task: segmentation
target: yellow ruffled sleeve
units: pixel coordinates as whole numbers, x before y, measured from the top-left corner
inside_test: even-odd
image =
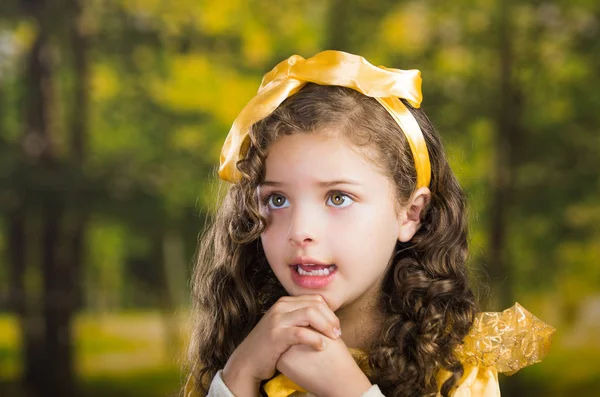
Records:
[[[458,347],[456,353],[464,368],[464,374],[458,382],[457,387],[451,395],[455,397],[494,397],[501,396],[498,381],[498,373],[511,375],[524,367],[541,361],[548,352],[555,329],[541,321],[517,303],[503,312],[486,312],[480,313],[476,316],[472,329],[465,339],[463,344]],[[439,371],[437,378],[437,382],[440,387],[451,374],[446,371]]]

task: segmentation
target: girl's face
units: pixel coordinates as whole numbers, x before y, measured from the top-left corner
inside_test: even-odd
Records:
[[[321,133],[313,134],[300,133],[283,137],[272,145],[266,160],[266,178],[258,189],[261,211],[268,221],[261,238],[266,257],[277,278],[290,295],[321,294],[333,311],[346,306],[369,301],[376,296],[397,240],[402,237],[404,211],[395,212],[396,201],[392,182],[345,139],[332,137]],[[336,265],[328,275],[301,275],[297,265],[305,263],[304,269],[311,271],[310,264]]]

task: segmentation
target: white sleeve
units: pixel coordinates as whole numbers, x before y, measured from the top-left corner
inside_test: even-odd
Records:
[[[382,393],[379,388],[376,384],[374,384],[365,392],[360,396],[363,397],[385,397]]]
[[[207,397],[236,397],[229,389],[223,380],[222,375],[222,370],[219,370],[213,379],[211,383]]]

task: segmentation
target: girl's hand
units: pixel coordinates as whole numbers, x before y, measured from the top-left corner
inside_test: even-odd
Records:
[[[340,324],[339,320],[326,303],[323,297],[319,295],[284,296],[275,303],[233,353],[226,364],[222,374],[224,382],[236,396],[257,395],[259,385],[262,380],[271,378],[275,372],[276,364],[282,354],[291,346],[299,344],[308,346],[310,350],[322,351],[325,347],[325,339],[338,339]]]
[[[327,347],[324,351],[316,351],[301,345],[292,346],[282,355],[277,363],[277,369],[297,384],[318,397],[360,396],[372,386],[367,377],[358,366],[341,338],[334,340],[328,340]]]

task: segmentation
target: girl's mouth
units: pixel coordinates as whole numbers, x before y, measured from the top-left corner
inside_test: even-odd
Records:
[[[327,266],[321,265],[296,265],[296,270],[300,275],[321,276],[327,276],[336,269],[336,265],[331,265]]]
[[[294,265],[290,266],[292,273],[292,279],[297,285],[306,288],[321,288],[326,286],[333,281],[337,272],[337,267],[335,264],[331,265],[317,265],[307,264],[305,265]]]

